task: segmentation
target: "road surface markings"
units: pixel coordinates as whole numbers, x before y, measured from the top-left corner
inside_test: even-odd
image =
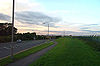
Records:
[[[11,48],[5,47],[2,48],[6,49],[10,49]]]

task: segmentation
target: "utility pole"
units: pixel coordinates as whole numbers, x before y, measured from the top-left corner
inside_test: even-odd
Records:
[[[12,34],[11,47],[11,57],[13,60],[13,47],[14,35],[14,14],[15,4],[15,0],[13,0],[12,11]]]

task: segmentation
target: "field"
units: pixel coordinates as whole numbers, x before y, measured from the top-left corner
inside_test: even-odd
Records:
[[[58,43],[56,47],[55,47],[43,56],[41,56],[41,58],[29,65],[32,66],[100,66],[100,56],[94,49],[93,51],[93,47],[92,47],[87,44],[85,44],[87,43],[83,41],[75,38],[61,38],[57,40]]]
[[[85,43],[92,47],[95,49],[93,50],[100,51],[100,36],[75,36],[72,38],[77,38],[84,41],[85,42],[87,42]]]

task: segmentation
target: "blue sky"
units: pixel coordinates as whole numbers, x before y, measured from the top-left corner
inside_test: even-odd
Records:
[[[46,34],[47,28],[46,30],[47,26],[42,24],[45,20],[48,23],[50,23],[51,33],[52,34],[63,34],[63,31],[66,31],[66,34],[70,33],[68,34],[78,35],[82,33],[84,35],[91,35],[95,34],[100,35],[100,26],[99,28],[100,24],[100,0],[16,0],[16,21],[15,25],[18,29],[18,32],[27,32],[38,31],[36,32],[40,33],[40,30],[42,34]],[[12,9],[11,5],[12,1],[10,0],[5,1],[7,2],[0,0],[1,4],[0,2],[0,10],[1,16],[5,16],[6,18],[5,14],[6,15],[11,17],[11,7]],[[6,21],[0,18],[1,23]],[[31,23],[31,27],[30,25]],[[24,24],[24,28],[23,26]],[[24,16],[26,17],[23,17]],[[26,18],[27,17],[29,18]],[[36,18],[37,17],[39,18]],[[41,19],[42,18],[44,19]],[[41,29],[42,28],[44,29]]]
[[[35,0],[38,2],[42,4],[43,6],[44,4],[44,7],[48,10],[71,10],[78,11],[76,10],[83,11],[92,11],[90,10],[95,11],[99,10],[100,12],[100,7],[99,9],[100,4],[100,0]]]
[[[100,13],[100,0],[35,0],[38,2],[43,5],[46,10],[50,12],[51,10],[51,12],[54,11],[65,11],[62,13],[63,12],[57,14],[59,15],[63,18],[61,19],[66,19],[66,21],[69,20],[67,21],[78,23],[76,22],[81,23],[87,23],[85,24],[89,23],[87,24],[95,23],[99,23],[100,19],[99,21],[100,15],[99,17]]]
[[[73,23],[70,25],[74,25],[70,27],[73,27],[77,24],[79,27],[76,28],[81,28],[78,30],[81,30],[82,27],[86,29],[82,30],[83,31],[87,31],[85,30],[89,31],[87,30],[95,31],[99,31],[100,27],[99,29],[100,21],[100,0],[37,0],[37,2],[41,3],[45,8],[47,11],[52,11],[50,12],[55,11],[59,11],[57,12],[60,17],[65,21],[67,22],[63,23],[67,26],[68,24],[66,23]],[[86,28],[88,24],[90,24],[88,28]],[[64,22],[59,23],[61,24]],[[95,24],[97,25],[92,25]],[[61,11],[63,12],[60,12]],[[78,25],[79,24],[81,25]]]
[[[38,2],[44,6],[47,11],[52,11],[59,10],[68,11],[69,13],[63,15],[67,17],[64,18],[69,17],[73,17],[71,18],[76,17],[79,19],[82,18],[80,19],[84,18],[87,19],[85,18],[89,19],[88,18],[92,20],[92,19],[96,20],[100,18],[99,14],[100,16],[100,0],[37,0],[37,2]]]

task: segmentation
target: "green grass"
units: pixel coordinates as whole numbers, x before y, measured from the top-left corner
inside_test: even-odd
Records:
[[[100,55],[97,54],[96,51],[94,51],[92,47],[91,47],[86,44],[84,44],[86,43],[80,40],[76,39],[71,38],[73,39],[69,38],[61,38],[57,40],[58,44],[55,46],[57,47],[55,47],[39,59],[31,64],[29,65],[32,66],[100,66]]]
[[[25,57],[29,55],[39,51],[51,45],[53,45],[53,42],[48,43],[42,44],[41,45],[33,47],[33,48],[27,50],[20,53],[14,55],[14,60],[11,59],[9,55],[8,57],[1,60],[0,61],[0,66],[4,66],[12,62],[16,61]]]

